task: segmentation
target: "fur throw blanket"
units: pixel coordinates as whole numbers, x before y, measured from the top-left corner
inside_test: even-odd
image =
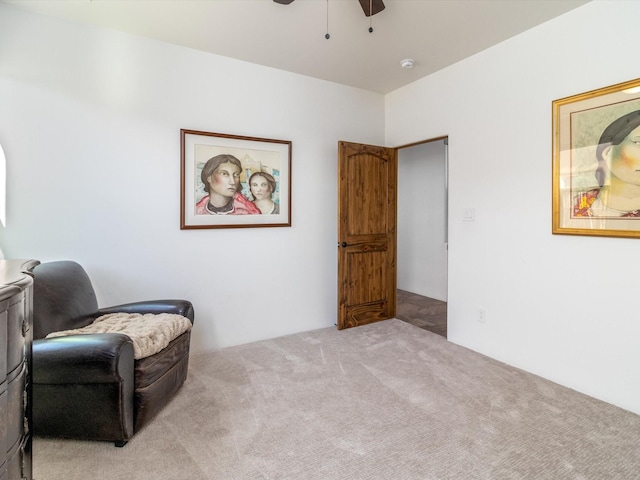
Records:
[[[189,319],[181,315],[164,313],[158,314],[139,314],[115,313],[101,316],[88,325],[78,329],[54,332],[50,333],[46,338],[50,338],[80,334],[111,333],[121,333],[130,337],[134,347],[134,359],[140,359],[150,356],[162,350],[174,339],[183,333],[190,330],[192,326]]]

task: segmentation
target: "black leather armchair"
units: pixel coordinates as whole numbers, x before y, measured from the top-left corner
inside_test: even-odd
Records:
[[[118,446],[122,446],[167,404],[184,383],[188,368],[190,331],[185,332],[173,340],[161,351],[146,358],[134,359],[133,343],[127,335],[115,333],[75,335],[46,339],[48,333],[84,327],[100,316],[115,312],[136,313],[173,313],[185,316],[193,323],[194,313],[192,304],[185,300],[167,300],[133,303],[100,309],[89,276],[79,264],[69,261],[42,263],[34,269],[33,372],[33,426],[35,435],[92,440],[112,441]]]

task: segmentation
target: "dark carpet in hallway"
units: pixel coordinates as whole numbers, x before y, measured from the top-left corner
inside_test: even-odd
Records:
[[[442,301],[398,289],[397,294],[396,318],[447,338],[447,303]]]

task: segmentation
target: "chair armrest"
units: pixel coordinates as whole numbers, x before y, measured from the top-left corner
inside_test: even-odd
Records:
[[[114,333],[73,335],[33,341],[33,383],[38,384],[70,384],[93,383],[107,383],[120,382],[131,377],[134,366],[134,355],[133,344],[130,338],[124,334]]]
[[[194,310],[191,302],[184,300],[155,300],[147,301],[137,302],[102,308],[98,312],[97,316],[115,313],[129,313],[150,314],[169,313],[181,315],[187,317],[193,325],[194,319]]]

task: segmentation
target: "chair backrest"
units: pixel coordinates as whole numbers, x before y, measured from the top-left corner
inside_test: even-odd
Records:
[[[55,261],[41,264],[34,268],[33,314],[33,333],[34,339],[45,338],[50,332],[79,328],[87,325],[92,322],[98,309],[97,299],[89,277],[84,269],[78,263],[71,261]]]

